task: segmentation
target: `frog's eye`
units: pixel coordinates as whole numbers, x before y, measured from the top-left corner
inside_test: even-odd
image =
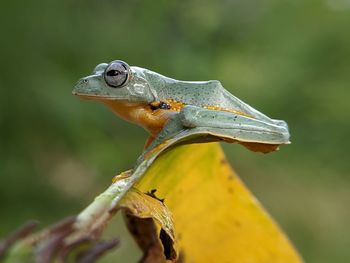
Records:
[[[105,70],[104,73],[104,78],[106,82],[110,87],[117,88],[121,87],[127,82],[129,77],[130,67],[125,62],[118,60],[111,62]]]

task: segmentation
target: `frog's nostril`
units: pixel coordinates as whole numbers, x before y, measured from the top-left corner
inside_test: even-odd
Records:
[[[78,80],[78,81],[76,85],[77,86],[81,85],[85,85],[90,81],[86,78],[85,78]]]

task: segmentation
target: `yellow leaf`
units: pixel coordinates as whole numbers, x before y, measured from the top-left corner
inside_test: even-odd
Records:
[[[155,220],[167,233],[174,240],[174,235],[172,218],[171,213],[167,207],[160,201],[154,198],[149,195],[142,192],[135,188],[131,188],[127,193],[120,203],[118,207],[125,210],[129,213],[140,218],[151,218]]]
[[[136,187],[144,193],[157,188],[157,198],[165,198],[165,203],[173,215],[175,234],[181,257],[185,262],[237,262],[241,263],[250,262],[274,262],[293,263],[303,261],[284,234],[240,180],[229,165],[218,143],[205,143],[179,146],[163,154],[154,162],[141,179],[137,182]]]
[[[172,217],[169,210],[163,202],[155,197],[154,192],[144,193],[135,188],[131,188],[123,198],[117,208],[123,210],[124,218],[129,231],[133,234],[135,240],[144,253],[142,260],[143,263],[148,263],[166,262],[166,259],[173,261],[177,259],[176,249],[174,246],[174,235]],[[159,227],[154,223],[156,222]]]

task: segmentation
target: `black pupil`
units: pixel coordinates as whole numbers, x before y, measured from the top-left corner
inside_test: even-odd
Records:
[[[118,70],[110,70],[107,72],[107,76],[116,76],[120,74],[121,72]]]

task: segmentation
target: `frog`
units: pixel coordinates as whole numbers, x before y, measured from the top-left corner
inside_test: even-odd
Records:
[[[82,98],[93,100],[103,103],[122,119],[141,126],[149,133],[149,137],[144,147],[145,151],[153,149],[173,137],[186,131],[193,136],[184,143],[193,143],[222,141],[241,144],[252,151],[266,153],[274,151],[281,145],[290,144],[290,134],[286,121],[271,118],[244,102],[229,92],[218,80],[198,81],[186,81],[170,78],[148,69],[136,66],[130,66],[122,60],[114,60],[109,63],[101,63],[96,66],[91,74],[80,79],[75,86],[72,93]]]

